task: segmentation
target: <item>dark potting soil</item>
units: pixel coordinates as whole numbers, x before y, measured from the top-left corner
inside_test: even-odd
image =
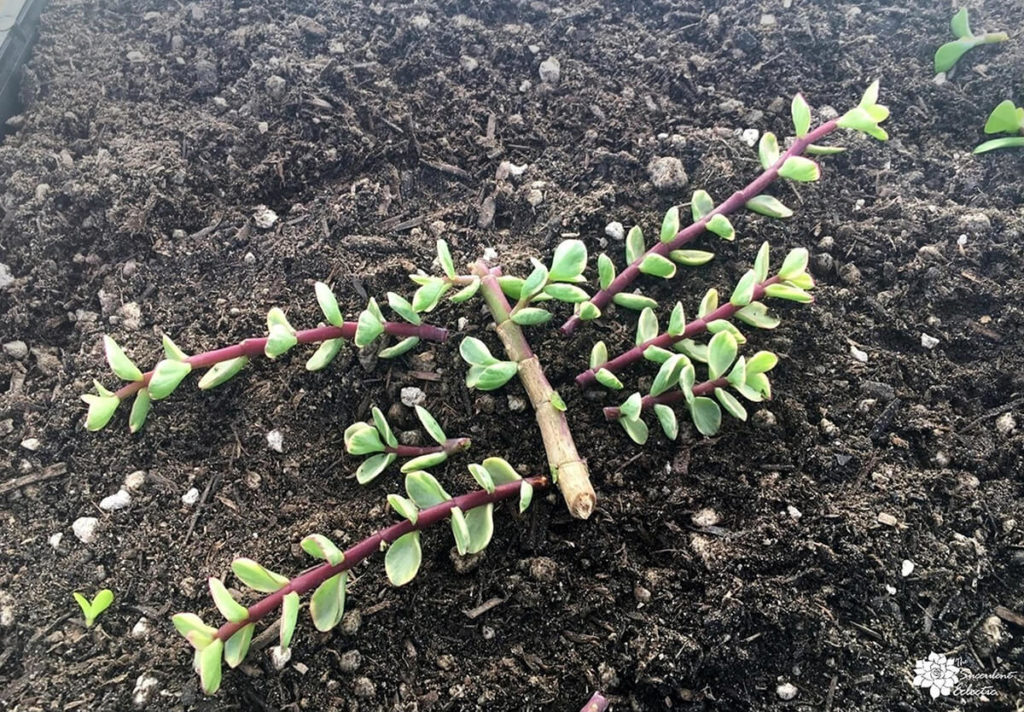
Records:
[[[975,670],[1019,676],[992,681],[986,694],[954,697],[960,709],[1011,710],[1024,697],[1024,507],[1022,501],[1024,318],[1024,162],[1020,151],[971,156],[989,110],[1006,97],[1024,101],[1022,40],[971,51],[944,83],[932,81],[931,54],[948,36],[948,3],[656,2],[188,3],[54,0],[42,18],[41,36],[22,83],[24,109],[0,148],[0,343],[0,681],[0,708],[19,710],[130,710],[140,678],[153,678],[144,709],[575,710],[598,688],[622,710],[927,710],[945,707],[911,684],[914,661],[941,651]],[[281,305],[297,327],[319,322],[312,281],[331,280],[349,317],[388,290],[411,294],[407,272],[431,266],[434,239],[444,237],[462,262],[494,247],[506,271],[521,273],[568,234],[622,262],[621,244],[604,235],[607,222],[641,223],[652,236],[663,212],[699,187],[722,199],[757,173],[756,154],[739,135],[747,127],[789,135],[789,97],[801,90],[820,116],[847,109],[878,76],[891,114],[887,144],[841,135],[848,152],[825,160],[820,183],[771,189],[797,211],[787,222],[741,215],[734,244],[703,236],[695,246],[717,252],[712,264],[641,288],[667,305],[680,298],[691,313],[707,287],[730,288],[767,239],[777,258],[793,246],[808,246],[818,287],[813,306],[777,306],[782,326],[750,335],[750,348],[779,352],[772,399],[707,441],[687,426],[675,444],[657,434],[641,449],[600,414],[620,396],[577,389],[571,381],[599,337],[615,352],[631,344],[636,315],[619,309],[566,340],[551,328],[530,329],[530,338],[562,396],[601,501],[590,521],[571,520],[557,497],[541,498],[524,519],[500,509],[494,543],[477,562],[454,561],[446,532],[428,533],[421,574],[403,589],[389,587],[379,560],[359,569],[343,630],[319,635],[303,615],[290,664],[277,672],[265,650],[255,651],[210,700],[199,694],[188,647],[168,621],[180,609],[215,618],[204,583],[243,553],[288,574],[310,565],[297,542],[316,531],[349,545],[391,520],[384,494],[401,488],[397,472],[359,488],[341,439],[344,427],[417,385],[449,433],[472,436],[474,460],[497,454],[535,473],[545,469],[538,433],[518,383],[487,396],[465,390],[457,337],[391,363],[345,354],[323,373],[307,374],[298,355],[255,365],[213,393],[185,387],[155,408],[143,433],[129,436],[123,412],[102,434],[84,432],[81,395],[95,378],[114,386],[102,357],[101,334],[112,334],[142,364],[157,361],[161,332],[192,352],[263,333],[266,310]],[[441,306],[429,321],[482,338],[498,346],[476,304]],[[1019,32],[1024,16],[1020,2],[990,2],[972,11],[974,27]],[[690,185],[665,194],[653,190],[646,166],[659,155],[681,158]],[[83,629],[71,592],[113,589],[117,601],[93,629]],[[126,509],[106,513],[96,505],[140,469],[146,478]],[[436,473],[453,493],[473,486],[461,457]],[[94,542],[83,544],[69,526],[83,515],[100,519]],[[539,65],[550,56],[561,63],[558,83],[541,82]],[[281,216],[269,230],[251,219],[260,204]],[[503,161],[528,167],[519,177],[495,178]],[[639,367],[625,378],[631,391],[652,373]],[[398,428],[417,427],[409,409],[397,409]],[[477,618],[465,613],[494,598],[501,602]],[[283,435],[282,453],[267,447],[273,429]],[[201,503],[186,506],[180,496],[195,486]],[[783,682],[797,687],[793,702],[779,699]]]

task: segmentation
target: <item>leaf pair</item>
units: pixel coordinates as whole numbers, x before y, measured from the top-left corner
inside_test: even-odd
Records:
[[[946,43],[939,47],[934,56],[934,69],[935,73],[946,72],[952,69],[964,54],[975,47],[983,45],[1002,42],[1008,40],[1008,35],[1003,32],[988,33],[975,36],[970,28],[967,8],[962,8],[953,17],[950,23],[950,28],[956,40]]]
[[[367,484],[378,476],[397,459],[399,442],[381,410],[374,406],[371,410],[373,422],[357,422],[347,428],[344,435],[346,451],[354,455],[372,455],[357,468],[356,477],[358,484]],[[416,405],[415,409],[417,416],[429,436],[438,444],[439,448],[421,448],[422,453],[405,462],[401,469],[402,473],[433,467],[446,461],[451,453],[449,449],[450,443],[444,431],[434,417],[423,407]],[[469,445],[468,439],[462,439],[457,449],[466,449]]]
[[[555,249],[550,268],[538,260],[531,260],[534,268],[526,279],[498,281],[503,291],[519,301],[510,314],[511,321],[522,326],[531,326],[545,323],[553,317],[547,310],[529,305],[535,302],[554,300],[576,305],[586,303],[590,296],[576,284],[586,280],[582,275],[588,259],[586,247],[581,240],[563,240]]]
[[[1024,107],[1017,107],[1012,100],[1003,100],[991,113],[984,128],[986,134],[1008,133],[1013,134],[1024,134]],[[1024,147],[1024,136],[1018,135],[1009,137],[1002,137],[984,142],[974,149],[974,153],[978,154],[1001,148]]]
[[[74,591],[73,596],[82,611],[86,627],[92,627],[97,617],[107,609],[114,602],[114,593],[109,589],[101,589],[94,597],[91,601],[82,594]]]
[[[877,103],[879,91],[879,83],[876,79],[865,92],[860,103],[843,115],[836,122],[838,127],[859,131],[882,141],[888,140],[888,133],[878,125],[889,117],[889,108]]]
[[[494,357],[483,342],[473,337],[465,337],[460,345],[460,355],[470,366],[466,378],[467,387],[485,391],[494,390],[503,386],[518,373],[518,364],[512,361],[503,361]]]

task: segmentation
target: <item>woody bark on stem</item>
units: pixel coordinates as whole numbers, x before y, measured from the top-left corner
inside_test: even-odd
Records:
[[[480,291],[492,315],[499,336],[509,358],[518,365],[518,374],[534,409],[551,471],[572,515],[585,520],[592,514],[596,503],[596,495],[590,482],[588,467],[578,453],[564,412],[554,406],[552,399],[556,395],[545,375],[539,361],[526,340],[521,328],[511,320],[512,308],[501,289],[496,276],[497,270],[491,268],[482,260],[472,266],[472,273],[480,278]]]

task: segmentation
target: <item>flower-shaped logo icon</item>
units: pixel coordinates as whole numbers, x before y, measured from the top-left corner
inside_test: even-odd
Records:
[[[927,660],[918,660],[915,665],[913,685],[917,687],[930,688],[930,694],[933,699],[937,698],[941,695],[947,696],[952,692],[953,686],[958,683],[960,670],[953,661],[948,659],[944,654],[930,653]]]

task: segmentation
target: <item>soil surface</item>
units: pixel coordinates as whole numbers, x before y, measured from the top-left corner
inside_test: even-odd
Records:
[[[1006,97],[1024,102],[1024,9],[1019,2],[970,2],[975,28],[1010,30],[1012,42],[971,51],[946,81],[933,81],[931,53],[948,38],[949,3],[829,2],[467,2],[369,3],[53,0],[23,83],[24,109],[0,147],[0,343],[0,708],[15,710],[541,710],[577,710],[595,689],[610,695],[617,710],[1018,710],[1024,695],[1024,422],[1024,210],[1024,163],[1020,151],[971,156],[989,110]],[[349,545],[392,520],[384,495],[401,489],[397,471],[359,488],[341,440],[344,427],[416,385],[450,434],[472,436],[474,460],[497,454],[532,473],[546,469],[537,429],[518,383],[488,396],[466,391],[455,338],[391,362],[345,354],[318,375],[303,370],[304,353],[256,365],[212,393],[185,387],[155,407],[142,434],[128,435],[125,408],[101,434],[84,432],[82,394],[95,378],[115,386],[102,357],[101,334],[110,333],[141,363],[154,364],[163,332],[191,353],[263,333],[266,309],[281,305],[300,329],[319,322],[312,281],[329,280],[353,319],[371,295],[412,291],[407,272],[432,266],[434,239],[447,238],[460,262],[493,248],[507,272],[522,273],[569,234],[622,262],[622,245],[604,234],[610,220],[655,229],[663,212],[699,187],[722,199],[758,173],[755,151],[740,138],[744,128],[790,135],[789,99],[801,90],[820,119],[852,106],[876,76],[892,113],[889,143],[839,135],[848,152],[825,160],[820,183],[770,189],[797,211],[787,222],[740,215],[734,244],[703,236],[695,246],[717,252],[711,265],[641,287],[668,308],[678,298],[693,313],[705,288],[729,289],[767,239],[778,256],[793,245],[810,247],[818,297],[812,306],[779,305],[780,329],[750,334],[750,349],[775,349],[774,398],[707,441],[685,426],[677,443],[656,435],[640,449],[600,412],[622,398],[572,384],[598,337],[616,352],[631,344],[635,314],[620,309],[566,339],[549,327],[528,333],[562,396],[600,498],[590,521],[573,521],[555,496],[541,498],[524,519],[499,509],[494,542],[479,562],[455,561],[446,531],[428,533],[419,578],[400,590],[389,586],[379,559],[360,567],[342,628],[320,635],[303,615],[290,664],[275,671],[266,649],[253,652],[213,699],[199,693],[188,646],[173,630],[168,616],[184,609],[215,619],[204,582],[242,554],[290,574],[309,565],[297,542],[316,531]],[[914,663],[934,651],[959,659],[960,666],[1005,676],[938,703],[912,684]],[[429,320],[499,346],[480,308],[444,304]],[[654,190],[646,166],[664,155],[681,159],[690,185],[667,193]],[[86,630],[70,593],[113,589],[116,603]],[[146,474],[127,508],[109,512],[97,506],[138,470]],[[462,457],[436,472],[452,493],[473,486]],[[93,543],[79,542],[70,527],[79,516],[99,518]],[[541,81],[539,65],[552,56],[561,64],[558,83]],[[252,220],[260,204],[281,216],[269,230]],[[640,366],[625,376],[630,391],[652,371]],[[497,176],[504,161],[527,167],[521,176]],[[416,429],[401,405],[394,414],[400,429]],[[494,598],[499,604],[475,618],[465,613]],[[283,435],[282,453],[267,447],[273,430]]]

